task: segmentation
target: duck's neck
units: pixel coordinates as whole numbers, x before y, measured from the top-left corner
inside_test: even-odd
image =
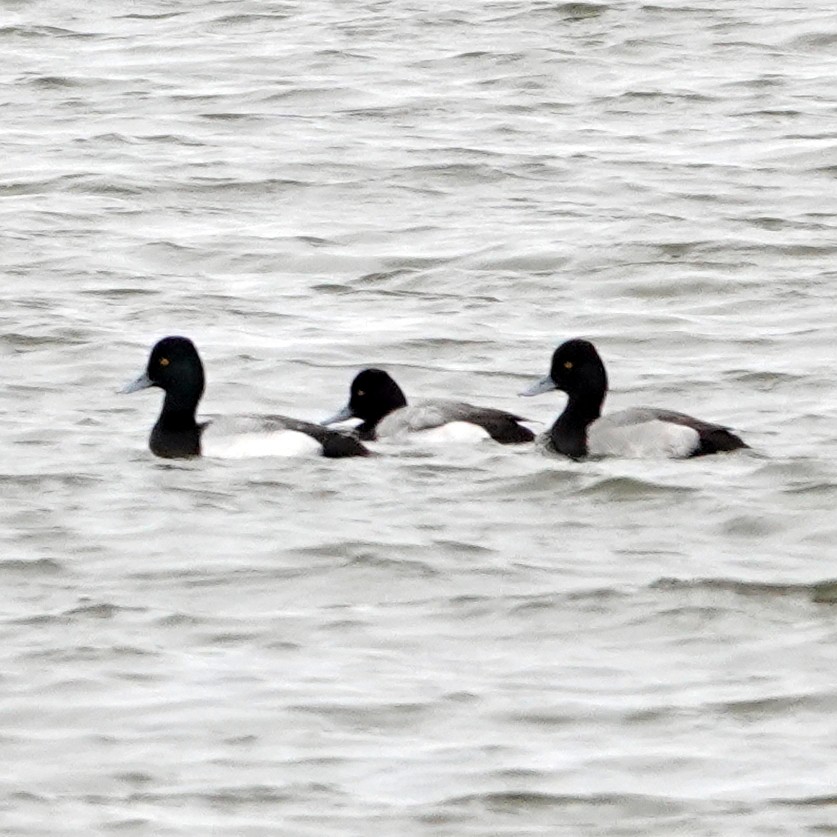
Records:
[[[195,416],[198,402],[202,394],[202,387],[176,391],[166,391],[162,410],[158,421],[159,425],[171,430],[190,430],[197,427]]]
[[[150,450],[158,456],[166,458],[181,458],[199,456],[201,452],[201,436],[204,425],[198,425],[195,419],[197,400],[193,397],[187,400],[167,392],[161,413],[152,430],[149,441]]]
[[[551,441],[557,452],[575,459],[582,458],[588,454],[587,439],[587,431],[590,424],[600,417],[605,394],[603,387],[595,386],[574,392],[569,398],[564,410],[555,422],[550,432]]]
[[[378,423],[397,410],[407,406],[407,399],[400,387],[394,384],[394,389],[389,393],[387,398],[377,405],[375,410],[366,412],[365,416],[360,416],[363,420],[356,430],[361,440],[368,441],[376,440]]]

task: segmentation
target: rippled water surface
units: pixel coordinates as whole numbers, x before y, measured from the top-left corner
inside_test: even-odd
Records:
[[[827,2],[662,3],[229,2],[71,5],[50,0],[1,4],[0,345],[4,359],[0,659],[0,834],[361,835],[423,834],[818,835],[837,831],[837,653],[835,312],[837,308],[837,14]],[[413,396],[451,396],[520,411],[546,428],[564,403],[560,394],[520,402],[515,393],[546,372],[553,347],[581,334],[597,343],[611,372],[610,409],[651,402],[736,426],[754,450],[691,461],[563,461],[530,448],[414,446],[367,460],[156,461],[145,448],[160,396],[114,394],[142,369],[152,342],[170,332],[193,337],[208,369],[207,413],[278,412],[318,420],[342,405],[358,368],[384,365]]]

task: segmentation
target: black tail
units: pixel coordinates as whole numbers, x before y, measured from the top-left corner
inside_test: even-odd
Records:
[[[748,449],[749,447],[741,438],[726,428],[720,427],[716,427],[700,433],[699,438],[700,446],[691,456],[700,456],[731,451],[739,449]]]
[[[519,419],[511,415],[506,415],[493,418],[481,424],[494,440],[502,444],[516,444],[532,442],[536,434],[528,428],[518,423]]]

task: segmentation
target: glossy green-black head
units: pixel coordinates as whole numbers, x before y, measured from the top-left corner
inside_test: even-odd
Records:
[[[160,387],[170,396],[186,405],[191,404],[196,405],[203,393],[205,382],[203,365],[194,344],[187,337],[171,336],[160,340],[152,349],[145,372],[124,388],[122,392],[133,392],[150,387]]]
[[[406,406],[407,400],[402,390],[390,375],[382,369],[368,368],[357,374],[350,387],[350,396],[348,404],[339,412],[327,420],[322,424],[331,424],[357,417],[363,421],[362,427],[368,429],[372,428],[387,415],[397,409]]]
[[[560,345],[553,354],[550,371],[550,376],[555,384],[555,388],[563,391],[570,395],[583,391],[594,390],[607,391],[607,375],[602,360],[592,343],[583,339],[572,339]]]
[[[566,392],[570,397],[583,396],[602,399],[607,390],[608,382],[604,365],[595,347],[589,341],[582,339],[572,339],[563,343],[554,351],[549,374],[521,394],[528,396],[535,395],[555,389]]]
[[[351,385],[350,392],[349,407],[353,415],[366,422],[375,423],[391,412],[407,404],[406,398],[400,387],[388,373],[380,369],[370,368],[362,371],[356,376]]]

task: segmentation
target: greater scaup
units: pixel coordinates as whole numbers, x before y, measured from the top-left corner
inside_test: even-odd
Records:
[[[703,421],[678,412],[645,407],[628,409],[601,418],[601,410],[608,388],[608,380],[604,365],[595,347],[588,340],[572,339],[559,346],[553,354],[550,373],[520,395],[530,396],[556,389],[563,391],[568,395],[567,404],[549,432],[549,444],[558,452],[574,459],[580,459],[586,456],[663,456],[673,458],[695,457],[749,447],[737,435],[724,426]]]
[[[386,371],[370,367],[357,374],[350,387],[350,398],[346,407],[323,423],[327,425],[355,418],[362,419],[356,431],[361,439],[370,440],[444,428],[451,432],[446,439],[462,440],[465,435],[458,432],[458,428],[467,425],[466,433],[472,438],[491,438],[503,444],[513,444],[533,441],[535,433],[519,423],[525,419],[505,411],[448,400],[423,400],[409,407],[402,389]]]
[[[205,383],[203,364],[192,341],[185,337],[171,336],[160,340],[152,349],[146,371],[121,391],[127,393],[156,386],[164,390],[165,396],[161,413],[151,432],[149,446],[153,453],[163,458],[187,458],[200,456],[299,455],[317,453],[327,457],[363,456],[370,453],[354,436],[325,428],[320,425],[282,416],[246,416],[238,420],[196,421],[196,410],[204,391]]]

